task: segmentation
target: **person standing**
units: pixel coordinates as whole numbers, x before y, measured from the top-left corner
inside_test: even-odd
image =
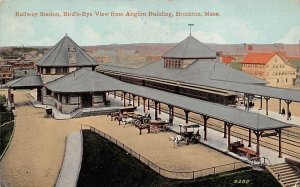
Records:
[[[287,116],[288,114],[288,118],[286,119],[291,120],[291,111],[289,109]]]
[[[281,114],[283,116],[285,116],[285,111],[284,107],[282,107]]]

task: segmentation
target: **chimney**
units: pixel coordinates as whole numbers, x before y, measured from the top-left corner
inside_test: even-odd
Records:
[[[75,65],[76,65],[76,48],[73,46],[69,46],[68,44],[68,56],[69,64],[70,66]]]

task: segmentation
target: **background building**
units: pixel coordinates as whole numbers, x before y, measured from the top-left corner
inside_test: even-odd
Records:
[[[296,68],[290,64],[286,62],[285,58],[284,58],[279,54],[275,52],[270,52],[266,53],[248,53],[244,58],[242,62],[242,71],[243,71],[251,75],[267,81],[269,86],[284,87],[292,87],[295,85],[296,75]]]

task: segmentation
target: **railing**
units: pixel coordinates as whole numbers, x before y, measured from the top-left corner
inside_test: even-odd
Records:
[[[156,172],[165,177],[175,179],[193,179],[210,175],[214,175],[229,171],[234,171],[241,168],[245,167],[245,164],[241,162],[235,162],[227,164],[206,168],[200,170],[190,171],[174,171],[166,169],[163,168],[152,162],[151,161],[140,154],[131,149],[121,142],[107,134],[89,125],[81,125],[81,129],[87,129],[98,134],[99,135],[103,137],[122,148],[132,156],[142,162]]]

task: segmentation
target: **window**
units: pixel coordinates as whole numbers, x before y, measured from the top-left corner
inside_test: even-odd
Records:
[[[288,82],[288,79],[286,77],[286,82]]]
[[[51,68],[45,68],[46,70],[46,74],[50,74],[51,72]]]
[[[56,74],[61,74],[63,70],[61,69],[63,68],[56,68]]]

